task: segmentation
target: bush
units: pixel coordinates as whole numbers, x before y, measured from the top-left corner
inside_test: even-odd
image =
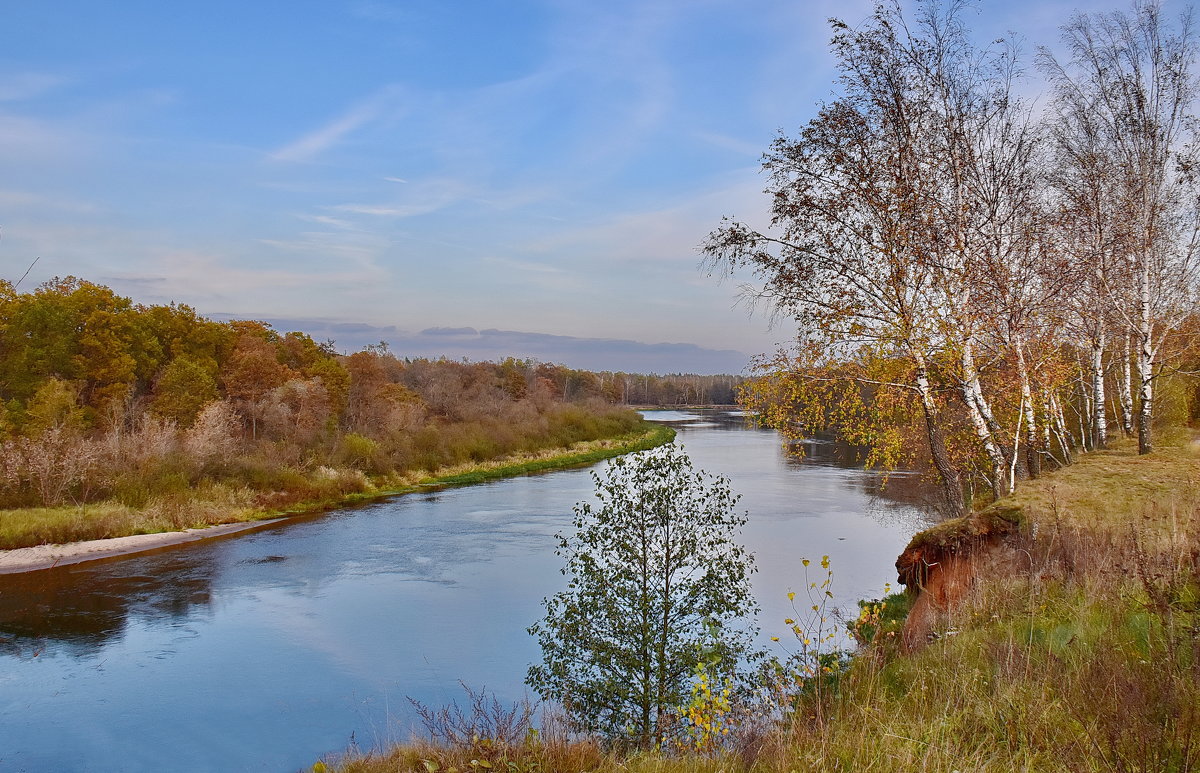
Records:
[[[342,438],[340,455],[343,462],[364,471],[375,471],[380,450],[379,445],[376,441],[357,433],[348,433]]]

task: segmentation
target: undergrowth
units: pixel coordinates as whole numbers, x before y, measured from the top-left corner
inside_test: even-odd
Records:
[[[220,524],[261,520],[284,515],[323,510],[376,498],[442,486],[457,485],[594,463],[603,459],[660,445],[672,440],[675,432],[664,425],[644,424],[636,431],[615,437],[576,442],[567,446],[537,450],[480,462],[467,462],[435,469],[368,476],[358,469],[323,466],[274,467],[243,459],[236,462],[244,467],[237,477],[241,482],[213,480],[201,477],[185,485],[166,488],[149,484],[124,496],[96,503],[0,510],[0,549],[171,531]]]

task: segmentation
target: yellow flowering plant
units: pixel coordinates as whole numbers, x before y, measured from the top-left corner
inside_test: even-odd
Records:
[[[834,596],[832,591],[833,575],[829,555],[824,555],[818,564],[825,574],[814,579],[810,573],[813,563],[807,557],[800,560],[805,572],[804,600],[798,603],[796,591],[787,594],[794,615],[783,620],[789,628],[793,645],[789,646],[778,636],[770,637],[788,654],[785,659],[773,658],[768,661],[765,671],[774,702],[786,715],[800,711],[819,723],[824,721],[825,709],[842,673],[848,665],[849,654],[836,646],[838,635],[838,610],[832,606]]]

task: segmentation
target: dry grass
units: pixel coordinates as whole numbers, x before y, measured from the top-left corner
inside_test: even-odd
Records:
[[[218,524],[244,522],[327,509],[384,496],[390,496],[441,485],[457,485],[584,464],[669,442],[675,434],[668,427],[653,425],[627,436],[574,443],[566,448],[540,450],[482,462],[458,464],[431,471],[423,470],[368,479],[361,471],[349,468],[319,467],[313,470],[271,469],[266,485],[250,486],[233,482],[203,481],[192,487],[183,486],[159,493],[147,488],[127,501],[108,501],[85,504],[0,510],[0,549],[5,549],[180,530]]]
[[[1077,463],[1051,473],[1038,480],[1024,482],[1008,501],[1024,509],[1028,518],[1043,527],[1058,521],[1094,530],[1103,529],[1126,530],[1134,517],[1140,518],[1139,530],[1168,531],[1172,528],[1169,512],[1172,508],[1189,509],[1200,497],[1200,442],[1195,433],[1183,430],[1165,431],[1153,453],[1144,457],[1136,454],[1136,441],[1122,438],[1111,442],[1108,449],[1082,455]]]
[[[145,507],[137,508],[117,502],[104,502],[84,505],[0,510],[0,550],[44,544],[63,544],[68,542],[172,531],[211,525],[257,520],[268,516],[255,506],[255,493],[248,489],[210,483],[185,496],[152,497]]]

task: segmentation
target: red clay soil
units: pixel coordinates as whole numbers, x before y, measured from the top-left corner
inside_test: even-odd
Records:
[[[979,579],[1008,561],[1008,552],[1001,547],[1007,537],[1017,532],[1021,521],[1021,510],[1011,506],[994,505],[981,511],[937,525],[916,535],[896,562],[900,582],[917,595],[907,618],[902,634],[903,647],[907,652],[919,649],[927,644],[947,614],[956,608]]]

